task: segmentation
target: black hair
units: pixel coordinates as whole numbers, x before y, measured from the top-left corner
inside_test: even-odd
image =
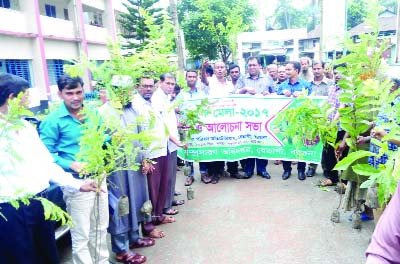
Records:
[[[256,60],[259,65],[261,65],[261,61],[259,57],[252,56],[247,59],[247,64],[248,64],[250,60]]]
[[[174,77],[176,76],[171,73],[164,73],[160,75],[160,81],[163,81],[161,82],[166,81],[164,80],[168,78],[177,79]]]
[[[300,73],[301,68],[301,64],[299,62],[295,61],[290,61],[286,63],[286,65],[288,64],[292,64],[295,70],[297,70],[298,73]]]
[[[60,76],[58,80],[57,81],[58,88],[60,92],[64,89],[68,89],[68,90],[77,88],[79,84],[83,87],[84,83],[81,77],[78,76],[74,77],[69,76],[71,75],[65,74],[61,76]]]
[[[229,73],[232,69],[237,68],[239,68],[239,72],[240,71],[240,67],[236,64],[231,64],[229,67]]]
[[[321,65],[324,70],[325,66],[325,62],[318,60],[314,60],[312,63],[312,67],[317,64],[321,64]]]
[[[192,72],[196,73],[197,76],[198,74],[198,72],[194,69],[189,69],[187,70],[186,71],[185,75],[187,78],[187,73]]]
[[[18,76],[12,74],[6,73],[0,73],[0,106],[3,106],[6,102],[10,95],[12,94],[16,97],[17,96],[22,92],[24,92],[28,87],[29,89],[29,82],[26,80]]]
[[[177,84],[175,84],[174,91],[176,94],[177,95],[180,93],[181,89],[181,87]]]
[[[334,70],[340,67],[347,68],[347,64],[345,63],[340,63],[342,64],[337,64],[333,66],[333,70]]]
[[[208,73],[211,77],[214,73],[214,71],[212,66],[211,65],[207,65],[209,66],[206,68],[206,73]]]

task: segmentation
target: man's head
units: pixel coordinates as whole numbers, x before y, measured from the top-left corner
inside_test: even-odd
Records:
[[[261,63],[259,59],[260,58],[254,57],[249,57],[247,61],[248,71],[249,75],[252,77],[258,76],[260,72],[261,68]]]
[[[177,84],[176,83],[172,93],[171,94],[171,101],[173,101],[177,96],[180,92],[181,90],[180,86]]]
[[[342,76],[339,70],[341,70],[338,68],[346,68],[347,66],[347,64],[345,63],[340,64],[334,65],[333,69],[333,73],[335,81],[335,83],[336,85],[341,78],[342,80]]]
[[[333,79],[333,75],[332,66],[328,64],[325,64],[324,70],[324,74],[326,78],[331,79]]]
[[[187,86],[191,88],[194,88],[196,84],[198,77],[197,72],[198,71],[194,70],[191,69],[186,71],[186,78]]]
[[[172,93],[176,83],[175,76],[171,73],[165,73],[160,76],[160,81],[159,86],[162,91],[167,95]]]
[[[321,61],[313,61],[312,68],[313,72],[314,80],[321,80],[324,76],[324,69],[325,63]]]
[[[297,80],[301,67],[299,62],[295,61],[291,61],[287,63],[285,67],[286,71],[287,78],[292,79],[293,79]]]
[[[64,74],[58,79],[57,83],[59,91],[58,93],[59,97],[63,100],[65,105],[69,112],[77,113],[82,109],[84,97],[84,91],[83,86],[84,84],[82,78],[78,76],[72,78],[69,74]]]
[[[307,57],[302,57],[301,59],[300,57],[301,71],[303,72],[307,72],[310,66],[310,59]]]
[[[214,72],[215,76],[219,79],[220,78],[224,78],[226,75],[227,71],[225,63],[221,61],[219,61],[215,63],[214,68]]]
[[[214,73],[214,70],[212,66],[211,65],[207,65],[209,66],[206,68],[206,74],[208,77],[212,77]]]
[[[155,85],[154,79],[151,77],[149,77],[145,76],[147,77],[142,77],[139,79],[139,83],[137,87],[138,92],[140,96],[141,96],[147,101],[149,101],[151,98],[153,94]]]
[[[391,77],[393,78],[391,78],[392,84],[392,86],[390,90],[391,93],[397,90],[398,88],[399,90],[400,84],[400,79],[398,78]]]
[[[278,80],[279,82],[283,82],[287,79],[286,68],[285,66],[279,66],[278,71]]]
[[[271,64],[267,66],[267,71],[271,78],[275,81],[278,79],[278,68],[276,64]]]
[[[240,77],[240,67],[236,64],[232,64],[229,69],[229,74],[231,78],[232,81],[236,82]]]
[[[28,87],[29,87],[29,83],[24,79],[18,76],[7,73],[0,73],[0,108],[4,108],[5,112],[7,109],[6,105],[8,100],[18,96],[21,92],[24,93],[26,92]]]

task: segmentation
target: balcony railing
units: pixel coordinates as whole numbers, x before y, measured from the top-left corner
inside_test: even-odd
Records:
[[[57,37],[60,38],[73,39],[77,37],[75,33],[75,31],[74,26],[72,21],[61,19],[45,16],[40,16],[42,29],[42,34],[45,36]]]
[[[32,27],[33,23],[29,23],[27,22],[27,18],[25,14],[19,11],[11,9],[4,8],[0,8],[0,30],[2,31],[6,31],[20,33],[37,33],[36,28]]]

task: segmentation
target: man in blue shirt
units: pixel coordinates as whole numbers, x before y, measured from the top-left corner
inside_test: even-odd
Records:
[[[85,121],[81,111],[83,107],[84,92],[82,79],[79,77],[72,77],[68,75],[63,75],[58,79],[57,83],[59,91],[58,94],[63,101],[60,106],[45,119],[41,124],[39,128],[40,137],[54,158],[56,163],[62,167],[66,172],[72,172],[75,177],[79,178],[78,174],[83,168],[83,164],[77,161],[75,156],[80,150],[81,124]],[[99,193],[99,203],[95,203],[96,193],[92,192],[88,193],[72,192],[64,190],[64,199],[66,203],[68,213],[72,216],[73,226],[71,229],[72,243],[73,263],[89,264],[94,262],[91,260],[97,259],[96,263],[108,263],[109,256],[106,239],[109,215],[108,208],[108,193]],[[97,236],[97,244],[95,240]]]
[[[286,64],[286,72],[288,79],[279,86],[277,93],[279,95],[284,95],[288,97],[297,97],[301,94],[304,89],[307,90],[307,94],[310,95],[312,91],[310,82],[308,82],[299,78],[299,74],[301,67],[299,62],[291,61]],[[291,161],[282,161],[284,171],[282,177],[283,180],[287,180],[290,177],[292,168],[291,167]],[[298,171],[298,180],[305,180],[306,177],[305,172],[306,162],[299,162],[297,167]]]

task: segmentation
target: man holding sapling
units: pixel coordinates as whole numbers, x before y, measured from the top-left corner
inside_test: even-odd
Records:
[[[27,101],[26,89],[30,86],[27,81],[15,75],[0,73],[0,133],[2,137],[0,144],[0,233],[1,240],[0,245],[0,263],[20,264],[25,263],[59,263],[54,233],[54,223],[45,219],[45,211],[50,210],[54,212],[62,209],[49,208],[45,210],[40,199],[46,202],[47,190],[50,181],[57,183],[72,193],[96,191],[97,187],[95,183],[74,179],[70,174],[65,172],[58,166],[38,136],[36,129],[26,121],[21,120],[18,111],[23,112]],[[19,199],[17,208],[8,201]]]
[[[52,155],[56,163],[62,167],[66,172],[71,172],[78,180],[85,181],[79,175],[83,168],[83,164],[77,161],[75,156],[80,150],[81,124],[86,121],[82,114],[84,94],[83,83],[81,77],[72,77],[68,75],[63,75],[58,79],[57,83],[59,91],[58,93],[63,102],[56,110],[49,114],[39,127],[40,137]],[[106,238],[108,223],[108,197],[106,192],[94,193],[77,193],[64,190],[64,199],[66,203],[68,212],[71,216],[73,221],[73,227],[71,228],[72,246],[72,256],[74,264],[91,264],[96,259],[96,264],[107,263],[109,255]],[[95,198],[99,197],[98,204]]]
[[[151,133],[157,138],[152,142],[148,148],[144,150],[144,157],[154,162],[152,171],[147,174],[148,189],[150,198],[152,205],[152,221],[154,225],[166,224],[175,222],[175,218],[171,216],[164,216],[163,211],[165,206],[167,194],[168,193],[169,167],[167,153],[168,140],[169,136],[161,113],[153,106],[152,99],[155,87],[154,80],[151,76],[144,76],[139,79],[139,83],[137,88],[138,94],[135,95],[132,102],[132,110],[144,120],[139,124],[143,132],[151,129]],[[144,235],[156,238],[160,238],[164,236],[163,232],[157,229],[150,230],[144,229]],[[153,126],[149,127],[152,122]]]
[[[288,97],[297,97],[301,94],[303,90],[307,90],[307,94],[310,95],[312,90],[310,83],[304,80],[299,78],[299,74],[301,69],[300,63],[295,61],[291,61],[286,64],[286,72],[288,79],[279,86],[277,93],[279,95],[284,95]],[[291,161],[282,161],[284,171],[282,175],[282,180],[287,180],[291,175]],[[298,162],[297,168],[298,172],[298,180],[305,180],[306,176],[305,174],[306,162]]]

